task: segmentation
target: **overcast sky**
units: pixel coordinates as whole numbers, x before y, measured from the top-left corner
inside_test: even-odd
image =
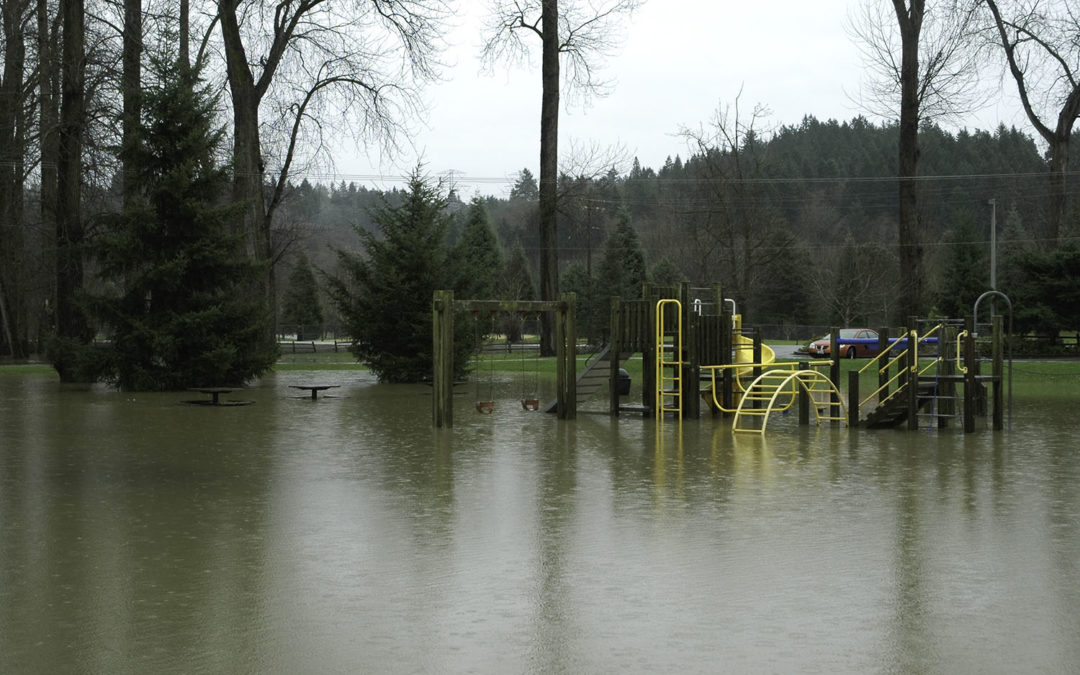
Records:
[[[741,90],[740,109],[748,112],[758,103],[770,109],[767,127],[797,124],[805,115],[846,120],[863,113],[856,101],[865,78],[858,50],[845,29],[849,12],[858,0],[757,0],[648,0],[625,26],[621,48],[603,62],[601,77],[611,81],[611,93],[582,107],[566,100],[560,116],[560,161],[575,147],[621,148],[629,158],[637,156],[643,166],[659,168],[668,156],[690,154],[678,131],[707,123],[720,107],[733,105]],[[535,40],[532,65],[499,65],[491,75],[481,71],[479,59],[481,15],[489,8],[487,0],[458,0],[457,26],[446,36],[451,45],[443,81],[425,90],[430,112],[414,133],[413,148],[392,159],[355,151],[351,144],[336,153],[337,179],[385,187],[376,177],[406,175],[421,157],[431,175],[452,173],[460,194],[466,198],[476,193],[504,195],[522,167],[538,175],[540,91],[539,40]],[[1025,128],[1024,121],[1007,101],[987,108],[969,119],[968,128],[995,128],[999,122]]]

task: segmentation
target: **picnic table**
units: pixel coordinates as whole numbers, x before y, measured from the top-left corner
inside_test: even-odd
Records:
[[[311,400],[316,400],[320,391],[324,391],[333,388],[339,387],[339,385],[290,385],[291,388],[310,391]]]
[[[191,391],[210,395],[212,399],[200,401],[186,401],[189,403],[219,406],[227,406],[248,405],[253,401],[223,401],[220,397],[224,394],[228,394],[234,391],[234,388],[228,387],[193,387],[188,389]]]

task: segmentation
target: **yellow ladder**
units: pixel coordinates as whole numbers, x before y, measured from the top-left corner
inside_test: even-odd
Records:
[[[656,304],[655,335],[656,356],[655,363],[656,401],[655,406],[657,418],[661,418],[668,412],[675,413],[681,420],[682,412],[682,357],[683,353],[682,338],[682,314],[681,303],[674,299],[661,299]],[[670,309],[674,309],[675,319],[673,328],[668,328],[665,315]]]

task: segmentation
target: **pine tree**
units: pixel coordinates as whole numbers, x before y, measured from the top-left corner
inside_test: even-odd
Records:
[[[600,292],[609,296],[616,296],[626,299],[635,299],[640,297],[642,285],[647,279],[645,259],[638,235],[631,224],[627,210],[620,210],[615,228],[605,243],[599,281]]]
[[[455,258],[462,276],[461,288],[466,297],[472,299],[495,299],[498,293],[499,278],[503,268],[502,254],[494,231],[491,226],[487,210],[482,198],[477,197],[470,202],[460,239],[457,245]]]
[[[387,198],[373,216],[381,231],[381,237],[357,228],[364,250],[360,253],[338,250],[340,274],[329,279],[329,293],[354,341],[352,352],[384,382],[417,382],[430,379],[433,361],[431,303],[434,290],[452,289],[460,296],[459,278],[446,238],[450,220],[445,211],[446,199],[417,170],[413,174],[400,205],[394,205]],[[473,323],[461,317],[455,321],[455,376],[464,376],[469,356],[478,342]]]
[[[302,340],[321,333],[323,318],[317,282],[307,257],[302,254],[293,266],[289,278],[289,284],[282,306],[280,318],[283,323],[295,325],[297,329],[297,339]]]
[[[241,384],[271,367],[277,355],[264,341],[269,319],[254,291],[261,269],[245,255],[241,240],[228,231],[238,212],[235,205],[223,205],[231,181],[228,170],[217,163],[224,133],[214,125],[215,103],[195,71],[164,56],[151,57],[150,69],[155,83],[143,90],[143,116],[129,142],[120,151],[137,190],[127,211],[111,221],[97,248],[102,278],[111,292],[92,298],[89,305],[106,326],[111,338],[107,357],[97,365],[103,377],[128,390],[180,389],[185,387]]]

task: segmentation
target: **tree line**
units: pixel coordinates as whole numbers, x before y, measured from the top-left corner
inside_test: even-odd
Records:
[[[763,324],[905,325],[907,317],[897,315],[903,294],[897,258],[896,124],[872,124],[864,118],[821,121],[809,116],[796,125],[783,126],[766,135],[753,132],[747,120],[740,145],[732,149],[702,141],[702,152],[670,157],[660,168],[643,167],[636,159],[622,175],[615,168],[559,177],[560,289],[578,293],[580,331],[591,338],[603,339],[610,297],[638,298],[643,281],[664,285],[685,281],[704,288],[719,283],[749,322]],[[1070,206],[1067,234],[1052,246],[1042,237],[1047,217],[1047,160],[1032,137],[1015,128],[951,132],[929,124],[922,131],[923,163],[928,174],[919,182],[920,237],[927,252],[923,270],[926,302],[919,316],[960,317],[970,313],[975,299],[990,287],[991,219],[997,231],[997,287],[1017,299],[1017,328],[1050,334],[1077,329],[1076,293],[1063,289],[1076,279],[1076,235],[1080,230],[1076,206]],[[458,245],[466,220],[486,220],[494,234],[497,259],[514,259],[514,270],[527,270],[527,280],[511,288],[498,281],[507,269],[492,262],[469,270],[468,277],[487,281],[467,297],[534,298],[541,248],[536,229],[537,180],[524,168],[504,196],[477,196],[467,205],[444,184],[447,242]],[[339,185],[302,183],[291,191],[286,210],[305,219],[304,262],[326,271],[336,270],[335,251],[355,228],[375,233],[380,230],[367,214],[378,200],[399,203],[403,193]],[[1062,288],[1051,291],[1033,270],[1057,267]],[[1073,159],[1071,196],[1080,195],[1079,161]],[[336,320],[332,305],[327,306],[328,320]]]
[[[272,360],[283,299],[280,277],[331,286],[348,267],[345,259],[309,242],[333,237],[331,250],[376,250],[395,209],[408,209],[417,185],[397,193],[296,181],[317,166],[332,138],[350,137],[364,147],[394,147],[422,105],[421,88],[437,76],[450,0],[0,0],[4,35],[0,58],[0,351],[15,359],[43,349],[64,381],[102,377],[140,388],[181,386],[216,371],[233,380],[256,374]],[[1080,81],[1075,71],[1077,17],[1066,2],[868,0],[852,27],[876,82],[862,101],[890,123],[816,121],[770,130],[761,107],[747,113],[737,100],[697,128],[681,132],[691,151],[658,167],[571,169],[574,159],[557,157],[560,89],[602,93],[598,61],[617,44],[619,22],[631,18],[640,0],[522,0],[494,5],[484,32],[487,64],[525,58],[535,39],[541,50],[540,176],[523,171],[507,197],[484,197],[465,203],[449,189],[443,197],[447,244],[455,247],[482,204],[504,260],[514,260],[522,281],[489,291],[520,295],[530,287],[546,301],[562,290],[578,290],[595,334],[605,294],[622,294],[644,279],[721,283],[751,321],[903,322],[912,314],[954,313],[981,283],[987,202],[995,202],[1005,245],[1000,286],[1014,284],[1024,322],[1051,332],[1075,327],[1076,194],[1075,123],[1080,113]],[[1017,129],[950,133],[937,123],[975,106],[974,75],[990,67],[1018,92],[1035,138]],[[229,336],[227,340],[198,341],[212,353],[196,353],[177,334]],[[303,272],[305,256],[322,274]]]

